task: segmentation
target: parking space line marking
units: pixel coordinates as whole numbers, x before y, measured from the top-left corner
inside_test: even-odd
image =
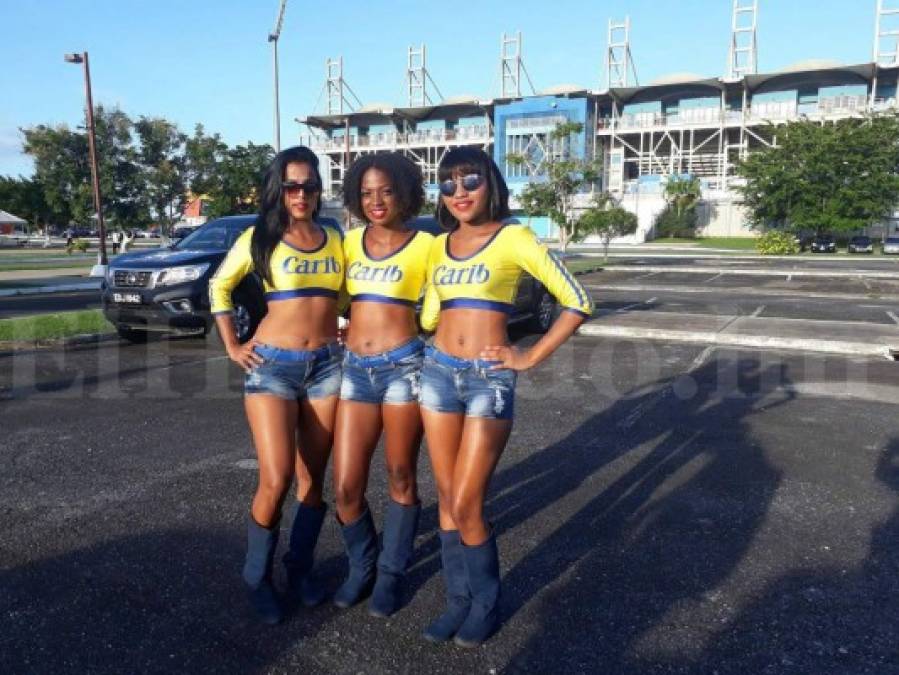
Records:
[[[792,274],[788,274],[786,278],[786,281],[789,282],[792,280]]]
[[[894,312],[890,311],[885,311],[889,318],[890,318],[897,324],[899,324],[899,318]]]
[[[756,308],[756,310],[749,316],[753,317],[757,317],[763,312],[766,307],[766,305],[761,305]]]
[[[646,300],[644,304],[651,304],[658,300],[658,298],[657,297],[653,297],[647,300]]]
[[[634,278],[634,279],[638,279],[645,278],[659,274],[659,272],[657,272],[653,271],[648,273],[642,274],[635,277]]]
[[[646,303],[642,302],[638,302],[627,305],[616,310],[615,311],[621,313],[619,312],[624,312],[628,310],[642,305]]]
[[[871,286],[869,281],[864,277],[859,277],[866,288],[866,289],[871,290]]]
[[[704,281],[701,283],[709,283],[717,278],[722,276],[723,272],[719,272],[719,273]]]

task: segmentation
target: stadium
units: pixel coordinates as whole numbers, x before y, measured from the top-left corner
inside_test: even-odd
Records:
[[[605,89],[596,91],[564,84],[529,95],[522,95],[523,84],[530,81],[522,59],[522,35],[502,36],[499,63],[501,92],[490,101],[462,95],[433,101],[430,91],[437,90],[427,71],[425,46],[409,48],[406,78],[408,89],[407,106],[373,105],[361,106],[344,79],[342,59],[327,60],[326,113],[297,118],[309,130],[300,139],[319,153],[326,178],[325,194],[334,210],[344,171],[359,155],[401,150],[420,165],[431,197],[436,198],[436,166],[450,147],[473,144],[490,152],[507,179],[514,198],[529,180],[539,180],[543,158],[553,151],[548,135],[559,122],[579,122],[584,130],[572,139],[571,153],[602,163],[602,177],[594,189],[608,191],[625,208],[637,214],[640,223],[636,234],[619,241],[636,243],[652,239],[654,218],[664,207],[663,186],[669,176],[698,176],[702,189],[698,231],[705,236],[752,236],[734,189],[738,179],[734,164],[748,153],[777,143],[777,124],[804,119],[824,123],[896,108],[899,67],[899,7],[878,0],[871,62],[847,65],[825,60],[806,60],[775,72],[757,73],[757,29],[759,17],[757,0],[734,0],[727,72],[716,79],[678,72],[639,86],[630,45],[630,21],[609,21],[605,63]],[[555,237],[554,225],[546,218],[531,218],[530,225],[543,238]],[[872,232],[885,235],[899,232],[898,212]],[[591,194],[581,194],[574,204],[581,209],[591,202]],[[510,152],[527,157],[525,164],[506,161]]]

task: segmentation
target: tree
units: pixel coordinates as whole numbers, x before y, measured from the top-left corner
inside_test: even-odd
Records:
[[[664,192],[665,197],[678,216],[682,216],[687,210],[694,209],[701,196],[701,186],[699,178],[686,176],[682,177],[673,176],[669,176],[665,185]]]
[[[583,125],[577,122],[560,122],[549,134],[543,147],[525,154],[509,153],[505,159],[511,164],[527,168],[529,174],[534,177],[522,192],[521,199],[522,208],[528,216],[547,215],[558,225],[560,249],[564,251],[570,242],[578,238],[577,223],[573,207],[573,197],[586,186],[595,182],[599,175],[598,166],[593,162],[578,158],[572,151],[571,136],[583,131]]]
[[[752,225],[759,228],[784,228],[794,230],[837,231],[855,231],[883,220],[899,201],[899,147],[895,141],[899,136],[899,114],[889,113],[860,119],[848,119],[822,125],[812,121],[795,121],[769,130],[769,135],[776,135],[777,145],[755,152],[737,165],[738,174],[746,180],[738,189]]]
[[[176,125],[162,118],[151,118],[142,116],[134,126],[140,140],[140,148],[138,158],[144,183],[144,197],[164,231],[175,223],[176,215],[181,212],[185,196],[185,184],[184,180],[185,168],[184,145],[186,138],[178,129]]]
[[[632,234],[637,231],[638,219],[636,215],[615,204],[608,195],[602,195],[596,199],[595,205],[585,210],[578,219],[577,228],[579,236],[585,237],[593,234],[600,238],[604,251],[604,258],[608,260],[608,250],[612,239]]]
[[[192,194],[196,196],[212,195],[220,186],[219,168],[225,159],[229,147],[221,140],[220,134],[207,135],[202,124],[196,124],[193,135],[185,140],[185,183]]]
[[[37,180],[20,177],[16,178],[10,177],[0,177],[0,209],[4,210],[27,220],[36,227],[49,225],[53,220],[53,213],[46,201],[44,187]]]
[[[225,153],[225,157],[218,168],[218,183],[209,194],[211,198],[209,212],[210,218],[225,215],[255,213],[258,209],[263,173],[274,157],[274,149],[267,144],[259,145],[249,143],[245,146],[239,145]]]

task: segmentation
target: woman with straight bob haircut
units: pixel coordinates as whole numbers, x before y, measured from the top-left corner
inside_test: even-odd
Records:
[[[509,214],[507,186],[493,160],[478,148],[462,147],[449,151],[439,165],[439,220],[450,232],[436,237],[429,256],[428,285],[421,318],[422,328],[436,331],[432,344],[426,348],[421,375],[421,403],[425,434],[438,491],[441,556],[447,592],[447,609],[423,633],[431,642],[453,639],[458,646],[475,647],[489,638],[498,626],[500,585],[496,536],[483,514],[486,490],[511,432],[517,372],[534,367],[550,356],[592,314],[593,302],[585,290],[525,225],[502,223]],[[548,332],[529,349],[521,350],[509,344],[506,325],[523,272],[533,275],[554,295],[564,310]]]
[[[345,239],[346,283],[352,302],[334,444],[334,476],[337,513],[349,561],[349,575],[334,597],[335,604],[345,609],[371,593],[370,615],[388,617],[399,607],[402,581],[411,557],[421,507],[417,492],[416,472],[422,429],[418,399],[419,379],[424,343],[418,336],[415,307],[424,287],[427,261],[433,235],[407,228],[406,222],[418,215],[424,202],[423,180],[419,168],[401,153],[384,153],[357,158],[345,176],[343,194],[346,208],[367,226],[349,231]],[[383,526],[382,548],[379,555],[375,527],[365,496],[372,456],[382,432],[385,438],[385,456],[390,497]]]
[[[297,502],[284,562],[291,596],[308,607],[324,600],[324,590],[310,579],[313,555],[326,509],[322,496],[324,475],[329,455],[341,376],[342,349],[337,342],[338,297],[344,282],[344,261],[341,231],[315,223],[322,186],[316,154],[301,145],[278,152],[264,175],[260,213],[255,225],[240,235],[210,283],[211,307],[229,358],[245,370],[245,408],[259,462],[259,478],[248,521],[247,552],[243,573],[253,607],[265,623],[279,623],[283,610],[271,581],[272,568],[283,502],[295,477]],[[235,337],[231,292],[253,269],[263,278],[268,311],[251,340],[242,346]]]

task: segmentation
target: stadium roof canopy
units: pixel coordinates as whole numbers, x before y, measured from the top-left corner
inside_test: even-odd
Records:
[[[366,126],[389,123],[399,124],[404,121],[419,122],[434,118],[442,119],[446,117],[466,117],[484,115],[492,111],[494,100],[479,101],[471,97],[455,97],[437,105],[417,107],[390,107],[386,104],[366,106],[358,111],[331,115],[319,115],[297,118],[299,122],[322,129],[335,129],[344,127],[347,123],[356,126]]]
[[[867,81],[873,79],[877,66],[873,63],[868,63],[853,65],[843,65],[836,62],[824,60],[809,60],[793,64],[784,69],[770,73],[747,75],[744,79],[746,86],[749,90],[755,90],[772,79],[788,75],[808,75],[819,73],[854,75]]]

